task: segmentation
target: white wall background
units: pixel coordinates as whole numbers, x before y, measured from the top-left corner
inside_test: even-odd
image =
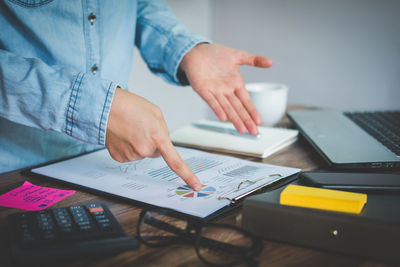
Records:
[[[275,63],[274,67],[267,71],[242,68],[246,82],[266,81],[287,83],[289,87],[289,102],[294,103],[343,109],[400,109],[400,0],[251,0],[247,1],[237,0],[215,0],[213,41],[251,52],[265,55],[273,59]]]
[[[135,49],[131,74],[128,84],[128,89],[133,92],[145,98],[160,107],[162,110],[170,131],[172,131],[189,123],[205,117],[207,113],[207,106],[201,98],[188,86],[184,87],[172,85],[167,83],[161,78],[152,74],[148,69],[141,57],[137,49]],[[183,24],[184,23],[192,31],[211,39],[212,19],[212,0],[167,0],[174,12]]]
[[[263,70],[246,67],[241,68],[246,82],[282,82],[289,86],[289,103],[351,110],[358,109],[400,109],[400,0],[218,0],[167,0],[178,18],[193,31],[201,34],[217,42],[250,52],[265,55],[273,59],[275,63],[272,69]],[[181,87],[170,85],[150,73],[135,50],[132,73],[128,85],[129,89],[161,107],[170,130],[172,131],[188,123],[212,114],[206,104],[188,87]]]

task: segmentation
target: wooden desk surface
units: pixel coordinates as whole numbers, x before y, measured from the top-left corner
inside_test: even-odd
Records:
[[[265,240],[263,252],[257,258],[261,266],[387,266],[386,264],[348,256],[289,245]],[[94,260],[81,260],[69,263],[66,266],[188,266],[204,266],[198,258],[192,245],[177,244],[161,248],[149,248],[142,244],[139,250],[123,253],[116,256]],[[73,205],[81,205],[90,203],[101,202],[106,203],[128,234],[136,234],[136,229],[140,208],[125,203],[111,198],[95,195],[84,191],[78,190],[75,194],[52,206],[52,208]],[[304,172],[326,166],[322,160],[309,144],[301,138],[296,143],[267,158],[262,160],[251,158],[241,157],[251,160],[273,164],[301,168]],[[34,184],[62,189],[76,189],[56,182],[38,178],[33,178],[22,175],[19,170],[0,175],[0,194],[4,193],[21,185],[26,179]],[[0,252],[1,266],[11,266],[8,250],[6,226],[7,215],[21,211],[16,209],[0,207]],[[217,221],[241,226],[241,210],[239,209],[233,213]],[[282,122],[281,126],[291,126],[286,117]]]

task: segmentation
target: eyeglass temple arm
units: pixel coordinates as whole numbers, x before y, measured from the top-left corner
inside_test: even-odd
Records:
[[[144,222],[154,227],[173,233],[177,235],[181,235],[185,233],[185,231],[176,227],[172,225],[162,221],[154,218],[155,217],[147,218],[149,217],[145,218],[144,217]]]
[[[216,248],[222,248],[226,251],[238,253],[237,252],[243,253],[242,252],[248,248],[245,247],[237,246],[211,239],[205,237],[201,237],[201,242],[206,244],[208,246]],[[183,234],[184,234],[184,231],[180,229],[169,224],[154,218],[145,218],[144,222],[145,222],[150,225],[158,228],[178,235]]]
[[[251,248],[235,245],[232,245],[228,243],[219,241],[214,239],[210,239],[205,237],[200,238],[202,246],[204,244],[215,249],[219,249],[224,251],[234,253],[238,253],[243,254],[253,250],[252,246]]]

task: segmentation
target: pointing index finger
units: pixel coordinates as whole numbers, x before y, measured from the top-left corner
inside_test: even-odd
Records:
[[[196,175],[192,172],[185,162],[182,159],[169,139],[158,144],[158,149],[161,155],[167,164],[171,169],[173,171],[182,179],[193,189],[196,191],[200,191],[203,187]]]

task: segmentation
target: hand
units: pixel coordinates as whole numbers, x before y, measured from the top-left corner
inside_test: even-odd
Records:
[[[117,87],[108,120],[106,136],[106,146],[112,158],[120,162],[125,162],[138,160],[147,157],[157,157],[161,154],[168,166],[192,188],[197,191],[201,190],[202,186],[199,180],[181,158],[174,147],[169,138],[169,132],[161,111],[158,107],[149,102],[143,98]]]
[[[266,57],[249,54],[243,51],[237,50],[217,44],[204,44],[197,45],[186,54],[181,62],[180,67],[185,73],[193,89],[205,100],[215,113],[220,120],[225,121],[229,119],[240,133],[245,133],[247,129],[253,135],[258,135],[257,125],[260,125],[262,121],[259,113],[252,102],[246,89],[241,75],[238,69],[239,65],[247,65],[264,68],[272,67],[272,61]]]

